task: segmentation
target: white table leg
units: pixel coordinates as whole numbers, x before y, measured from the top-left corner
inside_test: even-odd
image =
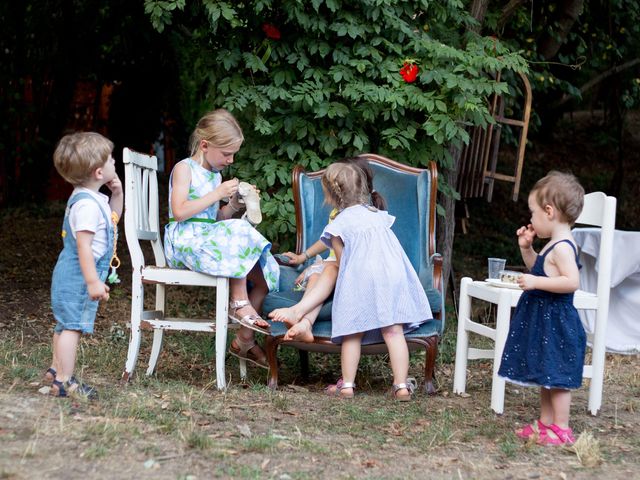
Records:
[[[511,309],[511,294],[506,289],[500,293],[497,309],[496,328],[496,335],[494,347],[493,375],[491,395],[491,408],[498,414],[502,414],[504,410],[505,382],[498,374],[502,355],[508,334],[510,321]]]

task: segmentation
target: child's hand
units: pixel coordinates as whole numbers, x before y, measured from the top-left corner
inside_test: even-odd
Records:
[[[92,282],[87,285],[88,293],[89,297],[93,300],[103,300],[107,301],[109,298],[109,294],[110,288],[103,282],[99,280],[95,280],[97,281]]]
[[[283,255],[289,258],[289,265],[299,265],[305,262],[306,258],[305,256],[301,254],[297,254],[290,252],[284,252]]]
[[[537,234],[530,223],[529,225],[525,227],[523,226],[518,229],[516,233],[518,239],[518,243],[519,247],[523,249],[527,249],[531,247],[534,240]]]
[[[223,182],[217,187],[215,191],[219,194],[220,198],[224,198],[231,197],[238,191],[239,180],[236,178]]]
[[[116,175],[111,181],[105,184],[110,191],[111,191],[113,195],[122,195],[123,191],[122,183],[121,182],[118,176]]]
[[[535,289],[536,276],[535,275],[527,274],[523,274],[518,277],[517,282],[518,280],[518,285],[524,290],[531,290]]]
[[[294,283],[294,285],[301,285],[304,280],[306,269],[304,269],[295,280]],[[307,268],[309,268],[308,266]]]

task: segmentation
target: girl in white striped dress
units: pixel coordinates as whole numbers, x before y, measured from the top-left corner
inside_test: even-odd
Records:
[[[332,342],[341,344],[342,381],[328,391],[343,398],[350,398],[354,396],[355,380],[362,344],[385,342],[388,348],[393,377],[393,395],[398,400],[410,400],[413,388],[407,380],[409,361],[409,353],[404,334],[416,328],[422,323],[433,317],[425,292],[414,269],[391,228],[395,218],[386,212],[368,205],[369,195],[365,174],[359,167],[350,164],[336,163],[329,166],[322,177],[322,184],[327,202],[339,210],[338,215],[324,230],[320,240],[334,249],[340,267],[332,306]]]

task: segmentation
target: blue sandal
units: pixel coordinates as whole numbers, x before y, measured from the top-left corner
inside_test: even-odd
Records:
[[[56,380],[53,381],[51,392],[53,396],[64,398],[65,397],[75,397],[84,400],[98,400],[98,393],[96,389],[82,382],[78,382],[74,375],[72,376],[69,381],[63,382]]]
[[[55,381],[56,377],[56,370],[50,367],[46,371],[43,376],[43,382],[47,384],[51,384]]]

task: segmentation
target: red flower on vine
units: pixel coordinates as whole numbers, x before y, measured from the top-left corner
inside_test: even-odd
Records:
[[[265,23],[262,25],[262,29],[268,38],[276,40],[279,40],[281,37],[281,33],[277,27],[269,23]]]
[[[405,61],[402,67],[399,72],[405,82],[409,83],[413,83],[416,79],[419,72],[419,69],[417,65],[411,61]]]

